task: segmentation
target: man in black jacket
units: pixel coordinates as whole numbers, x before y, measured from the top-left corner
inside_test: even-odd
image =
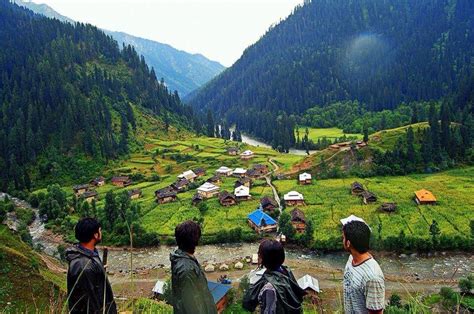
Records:
[[[201,236],[201,230],[199,225],[192,221],[186,221],[176,227],[175,232],[175,236],[178,248],[174,253],[170,254],[172,276],[171,280],[173,300],[173,309],[175,314],[210,314],[217,313],[216,307],[212,296],[208,288],[207,280],[198,262],[194,256],[195,249]]]
[[[69,267],[67,277],[68,301],[69,309],[70,313],[108,313],[113,314],[117,313],[116,305],[114,299],[112,290],[105,270],[96,248],[102,237],[101,231],[101,227],[98,221],[92,218],[83,218],[77,224],[75,228],[75,236],[80,243],[66,250],[66,258],[69,263]]]

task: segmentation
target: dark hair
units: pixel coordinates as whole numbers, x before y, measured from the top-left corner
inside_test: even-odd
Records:
[[[101,228],[101,225],[96,219],[87,217],[88,218],[83,218],[76,224],[75,229],[75,236],[78,241],[82,243],[86,243],[93,239],[94,235],[94,234],[98,233],[100,228]]]
[[[367,252],[370,248],[370,239],[371,233],[370,229],[367,224],[360,221],[352,221],[343,226],[343,230],[346,240],[350,241],[352,247],[358,252],[362,254]]]
[[[280,266],[284,263],[285,259],[285,254],[283,246],[280,242],[273,239],[269,239],[262,241],[259,247],[258,253],[262,260],[263,266],[268,269],[273,271],[278,270]]]
[[[193,254],[201,236],[201,229],[199,225],[195,222],[191,220],[188,220],[176,226],[175,231],[175,236],[178,248],[188,253]]]

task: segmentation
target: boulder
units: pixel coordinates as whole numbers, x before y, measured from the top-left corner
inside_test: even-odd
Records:
[[[206,265],[204,270],[206,271],[204,272],[214,272],[215,270],[215,266],[212,264],[208,264],[209,265]]]
[[[220,264],[219,270],[223,271],[227,271],[229,270],[229,266],[226,264],[222,264],[221,266]]]
[[[241,262],[237,262],[234,266],[235,269],[243,269],[243,263]]]

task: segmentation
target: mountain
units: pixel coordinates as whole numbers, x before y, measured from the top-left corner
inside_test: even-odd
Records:
[[[152,131],[150,135],[165,134],[174,125],[183,130],[197,122],[191,108],[182,104],[177,93],[170,93],[165,85],[158,81],[154,71],[149,69],[143,57],[139,57],[133,47],[127,46],[120,50],[116,41],[95,27],[79,23],[71,24],[44,17],[4,0],[0,0],[0,185],[1,189],[18,189],[29,188],[32,180],[42,180],[49,176],[58,179],[66,168],[66,174],[87,174],[96,163],[90,161],[105,162],[128,153],[131,145],[137,141],[139,135]]]
[[[105,33],[111,36],[118,42],[120,47],[124,44],[133,46],[139,55],[143,55],[149,66],[154,68],[158,78],[164,78],[166,84],[171,91],[177,90],[182,97],[199,88],[224,70],[226,68],[219,63],[208,59],[200,54],[192,54],[176,49],[169,45],[119,32],[104,30]],[[58,13],[46,4],[39,4],[18,0],[14,0],[17,4],[25,7],[36,13],[44,15],[51,18],[55,18],[65,22],[76,23],[73,20]]]
[[[309,108],[349,100],[366,104],[368,110],[392,109],[403,102],[440,99],[455,91],[461,82],[474,72],[474,2],[470,0],[423,0],[417,1],[395,0],[312,0],[297,8],[288,18],[269,30],[258,42],[247,48],[238,61],[200,90],[189,102],[197,108],[209,109],[220,117],[239,124],[240,128],[270,142],[274,137],[266,126],[258,130],[257,125],[272,125],[280,111],[289,114],[301,114]]]

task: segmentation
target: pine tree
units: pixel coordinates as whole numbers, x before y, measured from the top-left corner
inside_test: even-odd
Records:
[[[215,129],[213,116],[211,111],[209,109],[207,112],[207,136],[210,137],[214,137],[215,135]]]

